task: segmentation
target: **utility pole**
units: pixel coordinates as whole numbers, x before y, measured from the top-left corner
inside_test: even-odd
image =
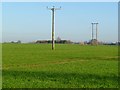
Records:
[[[92,25],[92,40],[95,39],[97,40],[98,26],[98,23],[91,23]],[[95,32],[96,37],[94,37],[94,29],[97,29],[95,30],[96,34]],[[96,25],[96,28],[94,28],[94,25]]]
[[[93,31],[94,33],[93,28],[94,23],[90,23],[92,24],[92,41],[93,39],[94,34]]]
[[[97,41],[98,37],[97,34],[98,36],[98,23],[91,23],[92,25],[92,38],[91,42],[92,44],[96,44],[97,46],[98,43],[98,39]],[[94,28],[94,24],[96,27],[97,28]],[[95,34],[94,35],[94,33],[95,33]]]
[[[97,37],[98,29],[98,23],[94,23],[96,24],[96,39],[97,41]]]
[[[54,17],[55,19],[55,10],[60,10],[62,8],[60,7],[61,8],[56,8],[53,6],[52,8],[48,8],[48,7],[46,8],[52,11],[52,50],[56,49],[55,48],[54,33],[54,31],[55,25],[54,27],[55,22],[54,24],[55,20]]]

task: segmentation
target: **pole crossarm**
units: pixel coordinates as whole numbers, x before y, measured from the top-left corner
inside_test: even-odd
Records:
[[[61,5],[59,8],[55,8],[55,6],[54,6],[51,8],[50,9],[47,5],[47,9],[50,10],[61,10]]]

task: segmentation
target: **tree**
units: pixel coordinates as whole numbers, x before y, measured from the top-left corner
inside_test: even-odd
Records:
[[[21,43],[20,39],[19,41],[18,39],[17,43]]]
[[[61,38],[59,37],[57,37],[56,41],[60,42],[61,40]]]

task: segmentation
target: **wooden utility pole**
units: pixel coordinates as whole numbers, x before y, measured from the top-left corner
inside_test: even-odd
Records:
[[[90,23],[92,24],[92,39],[93,41],[94,32],[93,27],[94,23]]]
[[[55,19],[55,10],[60,10],[61,8],[62,7],[58,8],[55,8],[54,6],[51,8],[46,7],[48,8],[46,9],[52,10],[52,50],[56,49],[55,48],[54,33],[54,29],[56,27],[54,26],[55,22],[54,24],[55,20],[54,17]]]
[[[95,39],[97,40],[98,30],[98,23],[91,23],[92,25],[92,40]],[[96,37],[94,37],[94,25],[96,25],[96,29],[95,27],[96,31],[95,29],[96,34],[95,32]]]
[[[97,37],[98,32],[98,23],[96,23],[96,41],[98,38],[97,39],[98,35]]]
[[[91,44],[94,45],[98,45],[98,35],[97,37],[98,33],[98,23],[91,23],[92,25],[92,37]],[[97,28],[94,28],[94,24],[96,27]],[[95,35],[94,33],[95,31]]]

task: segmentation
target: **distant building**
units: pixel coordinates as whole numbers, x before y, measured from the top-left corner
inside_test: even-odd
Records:
[[[22,42],[19,40],[17,41],[12,41],[9,43],[15,43],[20,44]]]
[[[85,45],[84,42],[80,42],[79,44],[81,45]]]
[[[55,43],[62,44],[68,44],[73,43],[69,40],[55,40]],[[34,43],[52,43],[52,41],[50,40],[38,40]]]

